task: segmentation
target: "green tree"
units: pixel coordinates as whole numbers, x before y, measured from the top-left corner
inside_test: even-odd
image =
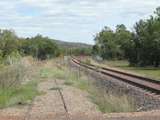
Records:
[[[127,29],[125,25],[121,24],[122,25],[117,25],[116,28],[115,36],[117,36],[115,38],[116,44],[118,48],[118,52],[119,54],[118,58],[123,59],[125,59],[127,57],[128,53],[128,46],[132,39],[132,33],[128,30]]]
[[[33,57],[37,57],[39,59],[43,60],[48,58],[57,57],[59,55],[59,51],[60,52],[58,47],[56,43],[54,43],[54,41],[49,39],[49,38],[41,36],[42,35],[38,35],[30,39],[28,37],[27,39],[23,41],[21,48],[21,50],[22,50],[24,54],[28,55],[32,55]]]
[[[106,26],[101,32],[96,35],[95,40],[96,45],[93,48],[93,53],[99,55],[105,59],[128,59],[131,65],[146,66],[153,66],[158,67],[160,64],[160,7],[158,7],[154,13],[155,13],[155,15],[150,17],[149,19],[141,20],[134,25],[134,31],[132,32],[128,31],[125,26],[126,25],[121,24],[116,26],[116,30],[115,32]]]
[[[151,65],[155,65],[153,66],[157,67],[159,66],[160,56],[160,34],[159,36],[160,30],[160,26],[159,11],[160,9],[156,9],[158,10],[154,13],[157,13],[155,17],[151,16],[149,19],[145,20],[141,20],[137,23],[136,24],[134,28],[135,28],[135,38],[136,38],[134,42],[135,44],[135,48],[137,52],[137,64],[141,66]]]
[[[101,32],[96,35],[95,40],[96,44],[93,48],[93,52],[94,54],[98,54],[104,59],[124,59],[127,54],[128,45],[131,39],[132,39],[132,35],[131,32],[126,29],[125,25],[121,24],[122,25],[117,25],[116,30],[115,32],[108,27],[105,27]]]
[[[2,52],[2,57],[4,57],[10,54],[15,51],[18,51],[18,46],[19,46],[18,42],[18,38],[15,33],[14,31],[8,30],[0,30],[0,49]]]
[[[97,48],[98,50],[99,48],[99,53],[100,53],[99,55],[104,59],[109,59],[116,58],[117,54],[117,49],[118,49],[115,43],[115,35],[113,31],[108,27],[105,27],[103,30],[96,35],[95,40]]]

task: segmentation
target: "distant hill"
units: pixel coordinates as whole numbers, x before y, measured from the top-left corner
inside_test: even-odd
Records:
[[[62,47],[67,48],[90,48],[93,46],[88,44],[82,43],[67,42],[58,40],[54,40],[56,43],[57,44]]]

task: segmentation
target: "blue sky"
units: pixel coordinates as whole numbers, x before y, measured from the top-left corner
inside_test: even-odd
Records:
[[[34,36],[39,33],[45,36],[48,36],[55,39],[67,41],[78,42],[93,44],[93,39],[95,34],[101,30],[104,26],[108,26],[114,29],[117,24],[125,24],[131,31],[134,23],[140,19],[145,18],[152,14],[156,7],[160,6],[160,0],[0,0],[0,29],[14,29],[19,37],[29,37]]]

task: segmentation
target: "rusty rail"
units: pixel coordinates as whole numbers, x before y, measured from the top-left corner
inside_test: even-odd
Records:
[[[76,64],[77,64],[91,70],[100,72],[101,73],[105,75],[107,75],[122,81],[126,82],[130,84],[146,90],[156,94],[159,95],[160,95],[160,81],[151,79],[152,78],[148,78],[132,74],[123,72],[119,70],[112,69],[110,68],[97,66],[92,64],[87,64],[77,59],[72,57],[72,61]]]

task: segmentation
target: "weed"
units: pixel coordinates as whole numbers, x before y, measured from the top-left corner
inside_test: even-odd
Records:
[[[124,95],[120,96],[109,93],[100,92],[99,90],[95,91],[94,89],[94,93],[92,90],[92,94],[90,94],[89,98],[98,106],[99,110],[103,112],[104,113],[120,112],[131,112],[135,111],[135,108],[133,103],[128,96]]]
[[[63,65],[58,65],[58,67],[55,66],[51,67],[43,68],[40,73],[41,73],[41,77],[48,78],[58,79],[62,79],[65,80],[64,83],[64,85],[72,86],[80,89],[89,93],[89,99],[97,105],[100,111],[105,112],[103,113],[110,112],[125,112],[134,111],[134,107],[133,103],[129,98],[129,97],[125,95],[121,96],[116,95],[109,93],[108,94],[103,91],[105,89],[101,88],[97,87],[98,86],[94,83],[94,79],[92,80],[90,80],[86,73],[83,72],[79,69],[73,69]],[[57,90],[61,88],[55,87],[54,87],[49,90]]]
[[[56,68],[44,68],[40,70],[40,76],[43,78],[52,78],[61,79],[65,79],[65,74],[63,70],[55,67]]]
[[[64,84],[70,86],[74,85],[73,84],[73,82],[71,81],[65,81]]]
[[[62,88],[58,87],[53,87],[48,90],[62,90]]]
[[[33,100],[34,97],[40,93],[37,90],[37,83],[36,81],[32,81],[30,82],[25,85],[23,85],[17,88],[12,88],[0,90],[0,108],[2,108],[14,105],[22,104],[26,104],[30,101]]]

